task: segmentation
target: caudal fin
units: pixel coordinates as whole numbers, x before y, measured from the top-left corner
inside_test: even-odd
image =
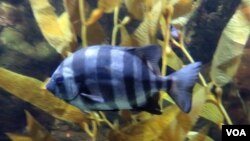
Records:
[[[198,74],[200,70],[201,66],[201,64],[200,62],[196,62],[188,65],[170,75],[166,77],[168,82],[169,81],[172,83],[168,92],[170,96],[180,108],[182,111],[186,112],[190,112],[192,103],[192,91],[193,87],[196,82],[198,78]]]

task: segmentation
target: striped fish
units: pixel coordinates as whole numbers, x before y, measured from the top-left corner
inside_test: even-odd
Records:
[[[85,111],[98,110],[118,110],[122,109],[145,110],[156,114],[160,114],[160,108],[158,104],[158,93],[160,90],[167,91],[179,107],[185,112],[189,112],[191,107],[192,97],[192,89],[197,79],[197,77],[201,64],[199,63],[193,63],[165,77],[160,76],[160,71],[158,65],[162,52],[161,47],[153,45],[138,48],[114,47],[107,45],[97,45],[92,47],[83,48],[74,53],[63,61],[54,72],[50,80],[46,86],[48,90],[55,94],[56,96]]]

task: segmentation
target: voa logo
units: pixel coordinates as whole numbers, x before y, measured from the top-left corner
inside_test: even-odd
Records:
[[[230,135],[235,136],[246,136],[246,133],[244,129],[226,129],[226,132],[228,136],[232,136]]]

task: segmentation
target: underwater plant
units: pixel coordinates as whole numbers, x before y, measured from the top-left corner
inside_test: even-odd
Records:
[[[205,22],[207,21],[196,15],[200,9],[208,5],[209,1],[204,1],[197,5],[198,9],[192,9],[193,0],[100,0],[96,1],[86,0],[64,0],[60,2],[63,4],[63,12],[57,13],[49,0],[28,0],[36,22],[43,36],[46,40],[61,56],[66,57],[70,55],[81,47],[87,47],[94,44],[110,44],[114,46],[140,47],[152,44],[157,44],[162,48],[161,75],[164,76],[169,74],[168,70],[180,70],[185,64],[184,58],[191,64],[194,60],[185,46],[192,46],[192,40],[196,45],[198,36],[192,36],[190,28],[196,33],[195,28],[189,27],[185,32],[180,31],[178,39],[173,37],[170,30],[171,20],[179,16],[196,13],[190,20],[188,25],[199,18]],[[4,90],[24,101],[46,112],[55,118],[76,124],[82,128],[92,141],[98,140],[98,135],[103,126],[108,126],[106,137],[99,140],[120,141],[132,141],[136,140],[147,141],[164,141],[168,140],[173,141],[189,140],[196,141],[207,141],[218,140],[221,135],[215,136],[208,133],[212,129],[216,129],[220,135],[221,124],[231,124],[230,119],[223,107],[221,98],[222,94],[221,89],[216,89],[215,94],[210,90],[213,85],[211,82],[207,82],[206,76],[199,74],[199,82],[196,83],[193,89],[191,110],[188,114],[180,110],[166,92],[161,91],[159,103],[162,111],[162,115],[156,115],[142,111],[134,112],[124,110],[117,112],[117,116],[109,119],[107,112],[99,111],[82,111],[78,108],[56,97],[49,91],[45,87],[46,83],[31,77],[20,74],[1,67],[0,70],[0,87]],[[58,140],[43,127],[26,111],[26,117],[28,122],[25,135],[19,135],[12,133],[6,133],[11,140],[44,140],[53,141]],[[222,15],[230,10],[231,12],[227,18],[229,20],[233,13],[232,7],[237,7],[238,3],[234,0],[227,0],[230,6],[218,12],[225,11]],[[174,46],[180,50],[184,57],[177,56]],[[215,6],[220,7],[226,0],[218,0]],[[199,48],[208,41],[199,41]],[[217,43],[218,39],[213,41],[213,45]],[[221,28],[227,24],[226,20]],[[199,34],[199,39],[204,37],[203,36]],[[102,21],[106,21],[106,26]],[[178,11],[175,9],[184,9]],[[111,18],[111,22],[107,20]],[[203,24],[204,28],[207,24]]]

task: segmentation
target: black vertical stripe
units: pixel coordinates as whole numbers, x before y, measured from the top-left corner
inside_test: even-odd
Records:
[[[111,50],[112,48],[102,46],[104,47],[100,47],[97,57],[97,63],[96,67],[97,75],[97,81],[99,88],[100,92],[101,92],[105,102],[107,102],[107,105],[112,109],[117,109],[118,107],[115,103],[115,98],[113,88],[111,81],[112,81],[112,77],[110,69],[111,61]]]
[[[161,90],[162,89],[162,85],[163,83],[161,79],[160,77],[159,79],[158,75],[156,81],[156,86],[157,90]]]
[[[72,65],[75,76],[75,81],[78,82],[83,82],[85,79],[84,73],[85,61],[84,62],[85,58],[84,60],[85,56],[84,58],[85,54],[85,49],[82,49],[80,50],[75,53],[74,52],[73,59],[73,65]]]
[[[54,77],[56,85],[56,96],[66,101],[68,101],[72,98],[72,94],[70,92],[68,88],[70,87],[69,82],[71,81],[67,78],[65,78],[64,73],[63,75],[64,71],[66,65],[71,65],[69,64],[65,64],[67,63],[65,59],[65,62],[64,60],[58,68],[57,71],[53,77]]]
[[[125,52],[123,58],[123,69],[124,83],[128,100],[129,103],[132,108],[137,108],[138,106],[136,99],[135,89],[134,84],[135,86],[134,74],[133,57],[131,57],[131,54]]]
[[[85,84],[85,77],[86,79],[85,72],[86,65],[85,62],[85,54],[86,48],[84,48],[80,50],[75,53],[74,52],[73,58],[73,62],[71,63],[73,63],[72,67],[75,76],[74,77],[75,81],[79,88],[79,93],[91,94],[90,93],[90,92],[86,85]]]
[[[172,79],[167,79],[165,83],[163,84],[166,86],[164,86],[167,92],[169,92],[172,86]]]
[[[78,84],[78,94],[82,93],[91,95],[91,93],[89,90],[88,86],[87,86],[85,81],[86,79],[86,73],[85,71],[88,67],[86,63],[85,64],[85,60],[86,54],[85,56],[86,51],[90,48],[83,48],[73,54],[72,69],[74,73],[74,79],[77,86]],[[83,110],[95,109],[95,105],[93,101],[90,100],[80,96],[81,97],[77,97],[72,103],[76,106]]]
[[[141,71],[142,79],[142,84],[146,99],[147,101],[151,95],[150,90],[151,90],[150,79],[150,75],[149,68],[145,65],[147,64],[142,64],[142,71],[141,69],[142,73]]]
[[[65,79],[63,75],[63,63],[65,62],[61,63],[59,67],[58,66],[57,71],[53,76],[53,78],[55,82],[56,87],[55,90],[55,94],[56,96],[65,100],[69,99],[67,97],[65,85],[65,82],[64,84]]]

